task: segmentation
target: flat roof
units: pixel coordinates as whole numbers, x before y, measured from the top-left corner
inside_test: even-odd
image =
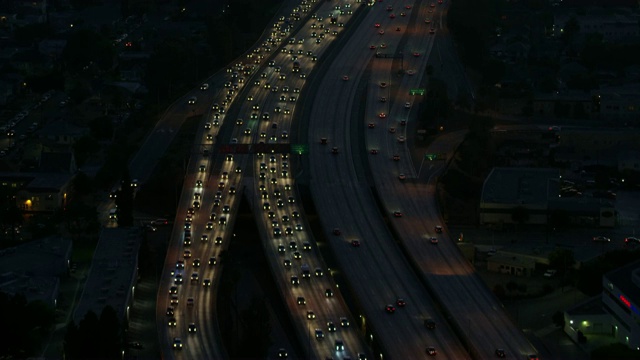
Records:
[[[114,308],[121,318],[124,318],[125,313],[133,284],[134,285],[137,272],[137,260],[141,235],[139,228],[103,228],[97,244],[82,295],[76,307],[73,320],[77,323],[82,320],[88,311],[94,311],[99,317],[105,306],[109,305]]]
[[[631,302],[640,307],[640,261],[636,261],[609,272],[604,275],[605,281],[607,280],[615,285]]]
[[[72,248],[72,243],[70,239],[57,236],[49,237],[33,241],[10,248],[0,250],[0,273],[6,273],[10,272],[19,273],[27,273],[37,276],[59,276],[65,274],[68,268],[68,263]]]
[[[558,169],[546,168],[520,168],[494,167],[486,179],[483,186],[481,203],[525,205],[546,205],[550,196],[557,197],[559,193],[559,183],[560,173]]]
[[[567,309],[565,313],[570,316],[585,315],[609,315],[604,309],[601,295],[596,295],[581,302]]]

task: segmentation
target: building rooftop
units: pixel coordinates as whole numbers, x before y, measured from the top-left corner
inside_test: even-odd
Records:
[[[559,193],[559,170],[547,168],[504,168],[498,167],[493,169],[485,180],[482,193],[481,203],[519,204],[526,205],[546,205],[549,197],[557,197]]]
[[[87,312],[92,311],[99,316],[106,305],[114,308],[121,318],[124,318],[132,287],[137,275],[137,259],[141,234],[139,228],[103,228],[101,232],[81,298],[74,312],[74,320],[77,324],[83,319]]]
[[[611,271],[604,275],[604,283],[608,281],[614,284],[625,295],[635,308],[633,305],[640,306],[640,260]],[[640,309],[633,309],[637,314],[640,313]]]
[[[53,236],[42,239],[33,241],[14,247],[0,250],[0,274],[10,273],[23,274],[29,274],[35,276],[60,276],[66,274],[68,269],[68,262],[72,248],[72,240],[61,237]]]
[[[602,299],[600,294],[595,296],[587,299],[569,308],[565,311],[567,315],[571,316],[582,315],[606,315],[607,313],[603,308]]]

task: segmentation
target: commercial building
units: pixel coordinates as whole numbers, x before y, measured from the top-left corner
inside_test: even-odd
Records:
[[[578,342],[583,335],[588,339],[590,335],[603,335],[612,336],[613,340],[627,345],[632,349],[640,350],[640,260],[612,271],[604,275],[602,280],[603,291],[600,297],[590,299],[570,309],[565,312],[565,332]]]

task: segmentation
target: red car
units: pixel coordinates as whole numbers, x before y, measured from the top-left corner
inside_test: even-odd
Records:
[[[371,152],[369,153],[374,155],[378,154],[378,150],[376,149],[371,149],[370,151]]]
[[[355,247],[359,247],[360,245],[360,244],[359,240],[352,240],[351,243],[352,246]]]
[[[395,218],[396,217],[398,218],[403,216],[403,213],[399,211],[395,211],[393,214]]]
[[[368,126],[368,128],[372,129],[375,128],[375,124],[373,123],[369,123]]]

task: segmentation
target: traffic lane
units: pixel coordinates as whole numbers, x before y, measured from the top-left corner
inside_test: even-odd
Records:
[[[376,303],[378,304],[373,305],[374,311],[379,311],[381,307],[380,303]],[[371,241],[367,240],[363,245],[364,246],[371,246]],[[356,223],[356,221],[343,219],[341,220],[349,223]],[[347,202],[348,204],[348,197],[343,197],[342,202]],[[368,239],[374,237],[372,236],[364,236]],[[327,183],[327,181],[321,181],[323,180],[319,181],[324,184],[325,183]],[[349,178],[349,176],[345,176],[343,177]],[[351,259],[350,262],[353,262],[353,259]],[[368,208],[365,206],[363,206],[363,208]],[[366,227],[370,227],[368,226],[363,226]],[[381,264],[377,264],[378,266]],[[372,207],[375,208],[375,206]]]
[[[468,335],[472,338],[476,337],[474,344],[501,342],[505,344],[497,344],[495,348],[500,347],[507,349],[511,353],[519,353],[526,352],[527,346],[531,349],[526,339],[517,339],[523,335],[514,326],[495,298],[482,283],[476,284],[472,281],[466,280],[467,276],[460,275],[452,279],[448,277],[446,282],[437,282],[433,276],[427,275],[431,284],[440,284],[444,286],[457,287],[459,291],[449,294],[468,299],[459,305],[457,309],[453,309],[455,303],[447,303],[450,311],[455,313],[469,311],[468,305],[462,305],[475,299],[483,306],[483,311],[477,311],[476,320],[492,324],[484,327],[481,333],[470,331]],[[422,259],[428,259],[428,261],[420,261],[426,273],[432,274],[436,272],[444,276],[443,271],[450,271],[445,269],[457,269],[451,275],[468,272],[472,280],[476,279],[472,274],[472,270],[468,264],[458,253],[454,243],[449,240],[437,245],[438,251],[444,254],[439,260],[438,253],[431,251],[424,253],[424,245],[422,249],[414,247],[410,248],[410,253],[422,255]],[[421,234],[427,233],[431,230],[416,222],[415,226],[407,227],[397,227],[398,231],[405,232],[403,239],[419,238]],[[427,218],[435,213],[435,207],[431,207],[432,214],[426,213],[417,213],[418,218]],[[417,194],[415,190],[407,199],[416,200],[416,196],[427,198],[427,194]],[[424,206],[416,206],[413,211],[418,212],[422,209],[429,208]],[[491,353],[490,349],[484,349],[486,356]],[[440,293],[446,290],[434,286]],[[464,324],[458,321],[458,325],[462,327]],[[508,344],[513,344],[511,349]]]

